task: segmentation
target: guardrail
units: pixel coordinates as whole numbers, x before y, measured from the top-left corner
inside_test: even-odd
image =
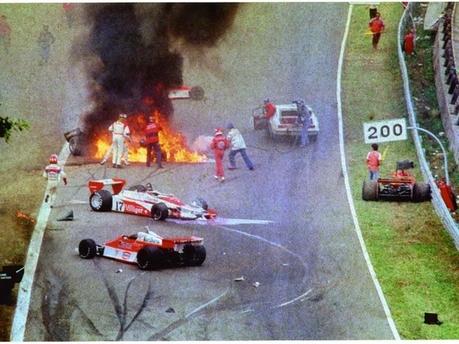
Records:
[[[418,130],[412,130],[412,134],[420,164],[420,167],[425,180],[427,180],[431,187],[432,193],[432,203],[436,212],[453,239],[456,247],[459,251],[459,227],[451,215],[442,198],[439,190],[436,184],[427,161],[425,157],[421,142],[421,138],[419,135]],[[416,113],[414,109],[410,88],[408,73],[404,55],[402,51],[403,34],[407,27],[408,21],[412,21],[411,12],[411,8],[414,4],[410,2],[403,14],[399,23],[398,32],[398,53],[399,61],[403,82],[404,93],[405,97],[408,114],[408,119],[411,126],[418,127]]]

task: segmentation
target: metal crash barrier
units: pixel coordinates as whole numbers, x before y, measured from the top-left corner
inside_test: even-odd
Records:
[[[444,202],[442,196],[425,157],[421,142],[422,142],[419,134],[417,130],[412,130],[412,134],[420,164],[420,167],[425,180],[427,180],[431,187],[432,195],[432,203],[436,212],[453,239],[457,249],[459,249],[459,228],[452,216],[448,208]],[[412,21],[411,13],[411,9],[414,3],[409,3],[403,14],[399,23],[398,32],[398,51],[399,61],[403,82],[404,92],[408,114],[408,119],[411,126],[418,127],[416,114],[410,90],[409,79],[404,55],[401,48],[403,40],[403,34],[405,30]]]

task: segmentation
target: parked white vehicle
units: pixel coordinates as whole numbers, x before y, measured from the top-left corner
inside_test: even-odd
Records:
[[[277,136],[301,136],[303,125],[299,120],[298,108],[296,103],[292,103],[288,104],[276,104],[276,110],[273,116],[268,121],[264,116],[263,111],[263,107],[258,108],[253,110],[252,114],[254,119],[254,126],[256,130],[261,129],[267,129],[269,135],[273,138]],[[316,139],[320,129],[318,119],[312,108],[307,105],[305,106],[310,113],[308,127],[308,135],[310,139],[314,140]]]

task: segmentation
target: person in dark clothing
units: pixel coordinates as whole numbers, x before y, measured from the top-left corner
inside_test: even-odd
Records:
[[[147,125],[145,129],[145,140],[147,151],[147,155],[146,166],[149,167],[151,166],[151,158],[152,150],[154,150],[156,155],[156,161],[159,168],[163,168],[162,163],[162,155],[160,146],[159,141],[159,133],[161,129],[160,125],[156,123],[154,116],[149,116],[149,120]]]

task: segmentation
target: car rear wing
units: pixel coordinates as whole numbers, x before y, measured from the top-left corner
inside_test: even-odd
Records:
[[[126,183],[126,180],[119,178],[112,178],[112,179],[90,180],[88,184],[89,189],[91,194],[102,189],[107,185],[111,185],[112,186],[113,194],[117,194],[120,193]]]

